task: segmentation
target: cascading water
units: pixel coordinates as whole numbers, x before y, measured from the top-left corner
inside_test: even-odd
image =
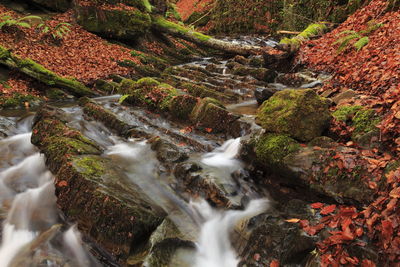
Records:
[[[268,207],[268,201],[263,199],[259,199],[250,201],[246,209],[242,211],[238,210],[219,211],[212,208],[206,201],[202,200],[198,202],[191,202],[190,205],[193,210],[198,220],[201,224],[201,230],[197,245],[197,253],[194,267],[235,267],[240,262],[234,250],[231,245],[229,238],[232,230],[237,223],[255,216],[265,211]]]
[[[32,116],[19,123],[16,132],[10,132],[11,137],[0,140],[0,211],[8,213],[3,222],[2,237],[0,248],[0,267],[19,266],[59,266],[67,262],[72,266],[85,267],[96,261],[89,259],[81,243],[79,233],[73,229],[68,230],[64,235],[64,247],[57,248],[49,242],[58,232],[59,227],[55,227],[60,221],[56,205],[56,197],[54,193],[53,176],[46,168],[44,156],[40,154],[30,142],[31,137],[30,128]],[[73,255],[72,259],[68,259],[67,255]]]

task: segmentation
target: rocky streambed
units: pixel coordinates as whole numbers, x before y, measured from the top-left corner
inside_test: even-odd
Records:
[[[329,76],[303,71],[291,74],[282,74],[289,66],[288,61],[259,56],[245,57],[237,56],[229,59],[203,58],[190,63],[166,68],[160,77],[146,77],[136,81],[118,76],[96,81],[96,88],[112,96],[52,103],[41,106],[34,114],[21,114],[4,111],[0,125],[1,139],[1,189],[8,194],[1,207],[4,222],[1,253],[8,255],[10,266],[19,266],[20,262],[40,266],[265,266],[277,259],[282,266],[317,266],[320,256],[314,252],[316,243],[327,234],[309,235],[297,225],[299,220],[316,221],[321,217],[309,204],[320,201],[326,203],[349,203],[360,206],[372,200],[373,192],[360,178],[368,173],[366,156],[357,149],[339,145],[337,137],[327,129],[333,116],[341,116],[358,127],[354,139],[364,141],[365,146],[375,146],[376,134],[373,125],[377,120],[369,110],[346,108],[332,114],[329,107],[347,97],[331,99],[318,95],[317,90]],[[353,172],[339,175],[340,167],[332,164],[337,151],[343,152],[345,164],[354,164]],[[377,253],[367,246],[359,254],[375,260]],[[12,240],[19,231],[25,231],[24,242],[13,245]],[[14,220],[14,211],[24,215],[22,226]],[[35,200],[20,202],[21,195],[33,195]],[[78,229],[84,241],[83,247],[76,250],[81,238]],[[29,173],[33,168],[39,173]]]

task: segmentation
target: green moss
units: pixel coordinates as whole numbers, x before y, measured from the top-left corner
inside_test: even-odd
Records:
[[[367,133],[377,129],[376,125],[380,123],[380,119],[377,115],[375,111],[371,109],[363,109],[358,111],[355,115],[353,119],[354,134],[358,135],[359,134]]]
[[[255,151],[257,157],[257,161],[266,166],[279,166],[284,158],[291,153],[297,152],[300,148],[300,145],[293,139],[285,135],[268,134],[261,137],[256,143]]]
[[[153,22],[158,26],[162,28],[167,28],[179,33],[184,34],[190,33],[192,35],[196,38],[202,41],[207,41],[213,37],[209,36],[194,31],[189,28],[180,25],[169,21],[164,18],[160,16],[156,16],[158,17],[153,17]]]
[[[29,103],[30,106],[33,106],[41,102],[40,98],[35,96],[17,93],[16,93],[11,96],[0,96],[0,108],[10,108],[25,107],[25,103]]]
[[[328,29],[325,23],[313,23],[315,24],[310,24],[306,29],[296,36],[292,38],[283,38],[280,42],[280,44],[288,45],[292,50],[296,50],[297,49],[301,46],[302,42],[308,40],[313,37],[314,37],[323,33]]]
[[[257,113],[257,121],[266,131],[281,134],[286,134],[300,141],[305,141],[307,142],[321,135],[322,133],[327,127],[331,118],[329,111],[329,101],[318,96],[315,91],[311,89],[299,90],[286,89],[278,92],[262,104]]]
[[[332,113],[332,114],[335,119],[339,121],[345,122],[351,119],[356,113],[358,111],[363,108],[361,107],[363,106],[342,106]]]
[[[63,91],[59,89],[55,88],[50,88],[52,89],[46,90],[46,95],[49,99],[53,100],[57,100],[64,99],[66,97],[66,93]]]
[[[144,86],[148,87],[152,86],[156,86],[161,85],[159,84],[161,83],[156,80],[150,77],[145,77],[140,79],[136,82],[138,87],[138,88]]]
[[[64,88],[68,90],[73,94],[80,96],[91,95],[95,95],[92,91],[83,84],[75,79],[65,78],[58,75],[32,60],[28,58],[23,59],[15,55],[8,51],[8,52],[5,51],[6,49],[0,46],[0,60],[6,65],[13,68],[18,68],[18,70],[29,76],[38,80],[41,82],[51,86],[55,85]]]
[[[77,22],[87,30],[93,32],[110,37],[115,38],[127,39],[134,38],[140,35],[147,33],[151,26],[151,18],[149,14],[141,11],[139,9],[135,10],[121,10],[117,9],[113,10],[101,9],[96,6],[76,6]],[[143,0],[143,5],[148,6],[144,9],[149,9],[149,4],[147,0]]]
[[[85,175],[88,176],[100,177],[101,176],[106,172],[106,169],[100,160],[96,157],[88,156],[84,156],[86,157],[79,158],[74,161],[75,165],[80,168],[80,172]]]
[[[322,23],[313,23],[315,24],[310,24],[305,30],[298,35],[298,37],[305,39],[303,40],[307,40],[310,39],[312,37],[319,35],[323,33],[327,30],[327,28],[326,24]]]
[[[197,99],[189,95],[179,95],[181,96],[174,97],[170,103],[170,105],[169,109],[172,116],[178,119],[184,120],[189,119],[189,117],[192,111],[196,105],[197,103]]]
[[[199,120],[199,118],[200,118],[206,115],[207,114],[204,114],[206,109],[209,104],[212,104],[218,107],[225,109],[224,105],[219,101],[213,98],[207,97],[206,97],[197,102],[196,106],[193,109],[190,115],[190,118],[192,122],[195,122]]]

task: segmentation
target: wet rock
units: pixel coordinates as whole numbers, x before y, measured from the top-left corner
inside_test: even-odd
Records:
[[[373,181],[380,178],[368,172],[368,159],[361,155],[360,151],[356,149],[341,146],[329,138],[325,137],[319,137],[311,141],[308,147],[301,146],[293,139],[285,135],[267,134],[262,134],[258,133],[251,137],[245,138],[242,142],[241,158],[269,174],[274,174],[277,182],[296,188],[301,188],[302,192],[307,192],[343,203],[355,205],[361,205],[370,203],[373,199],[375,190],[371,189],[366,181]],[[349,169],[344,169],[333,156],[340,154],[344,164],[349,164]]]
[[[58,205],[69,221],[77,222],[79,230],[105,249],[122,264],[126,264],[126,260],[133,249],[142,246],[147,240],[150,235],[162,221],[165,214],[156,206],[146,196],[110,159],[99,156],[102,152],[94,141],[88,139],[75,129],[66,126],[59,116],[63,115],[61,111],[57,109],[45,107],[37,114],[33,128],[32,143],[39,147],[40,151],[45,154],[47,165],[55,176],[55,182],[57,201]]]
[[[345,100],[348,100],[357,96],[357,94],[354,90],[350,89],[340,93],[334,97],[332,99],[334,103],[338,105],[341,102]]]
[[[82,107],[85,114],[96,120],[103,122],[105,126],[115,131],[120,135],[127,136],[129,131],[136,126],[130,125],[120,119],[117,115],[106,109],[101,106],[88,98],[80,98],[79,102]]]
[[[242,67],[245,67],[241,64],[233,61],[231,61],[226,64],[226,65],[230,70],[235,69]]]
[[[286,135],[269,134],[265,134],[256,140],[252,140],[252,142],[255,142],[255,154],[258,162],[266,168],[279,168],[282,164],[283,159],[288,155],[299,150],[300,146],[298,142]]]
[[[258,87],[260,88],[256,88],[254,92],[255,97],[259,105],[260,103],[260,106],[263,102],[267,100],[275,94],[278,90],[275,88],[268,88]]]
[[[1,116],[0,117],[0,138],[4,138],[8,136],[10,133],[10,131],[15,130],[15,123],[11,120],[5,117]]]
[[[264,68],[241,67],[238,67],[233,69],[233,74],[241,76],[246,76],[248,75],[253,77],[257,79],[258,80],[268,82],[274,82],[275,78],[277,77],[277,73],[273,70],[268,69]]]
[[[156,151],[157,158],[160,162],[165,163],[174,163],[181,162],[187,159],[188,157],[186,153],[180,150],[177,146],[159,138],[155,139],[157,140],[152,141],[152,143],[151,148],[155,151]]]
[[[173,267],[178,266],[187,267],[191,266],[191,262],[187,262],[187,259],[191,259],[190,254],[194,255],[196,251],[193,237],[181,232],[175,224],[169,219],[165,219],[161,225],[156,230],[151,236],[149,240],[150,253],[145,260],[149,267],[155,267],[164,266]]]
[[[229,184],[220,183],[218,177],[214,177],[208,174],[203,173],[202,169],[199,164],[192,162],[185,162],[177,165],[174,171],[174,176],[181,182],[177,185],[181,190],[188,193],[192,196],[200,196],[205,199],[211,202],[215,205],[219,207],[238,207],[242,204],[240,202],[236,201],[237,197],[236,198],[237,192],[234,185],[230,186]]]
[[[328,127],[331,116],[329,110],[330,101],[320,97],[312,89],[292,90],[288,89],[276,93],[259,108],[257,115],[257,121],[267,132],[271,132],[279,134],[286,134],[295,139],[301,141],[309,141],[321,135],[324,130]]]
[[[317,238],[309,236],[300,229],[297,224],[289,223],[278,217],[266,215],[262,215],[253,219],[257,225],[248,239],[249,240],[242,253],[241,254],[242,260],[238,266],[250,266],[254,267],[269,266],[270,262],[274,259],[278,260],[283,266],[292,265],[301,265],[305,260],[308,255],[308,253],[315,249]]]
[[[225,132],[233,123],[239,119],[239,117],[227,111],[217,100],[210,98],[205,98],[198,102],[196,106],[193,110],[190,116],[191,121],[196,124],[200,127],[212,129],[208,131],[210,131],[214,133]]]

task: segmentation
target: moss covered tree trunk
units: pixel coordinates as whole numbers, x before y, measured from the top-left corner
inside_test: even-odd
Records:
[[[262,53],[265,49],[261,47],[256,46],[242,45],[238,45],[230,42],[226,42],[203,34],[169,21],[164,18],[160,16],[152,16],[153,29],[154,28],[159,31],[181,38],[199,45],[209,47],[218,50],[233,54],[243,55],[258,54]]]

